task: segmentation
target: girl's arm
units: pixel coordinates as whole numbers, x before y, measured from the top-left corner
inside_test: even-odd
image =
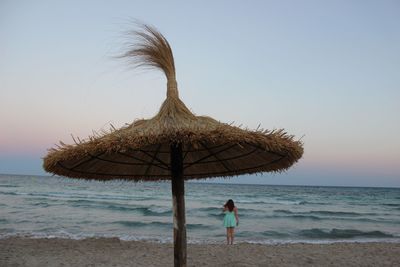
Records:
[[[238,210],[235,206],[234,211],[234,212],[236,220],[236,224],[239,225],[239,221]]]

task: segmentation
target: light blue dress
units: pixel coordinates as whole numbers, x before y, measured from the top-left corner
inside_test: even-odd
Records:
[[[225,214],[223,221],[224,228],[225,227],[235,227],[236,225],[236,219],[234,211],[230,212],[229,210],[224,212]]]

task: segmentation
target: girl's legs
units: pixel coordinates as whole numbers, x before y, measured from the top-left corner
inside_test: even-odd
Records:
[[[230,227],[229,230],[229,234],[230,244],[232,245],[233,244],[234,236],[234,227]]]
[[[234,237],[234,229],[236,228],[232,227],[228,227],[226,228],[227,242],[228,246],[229,244],[233,245]]]

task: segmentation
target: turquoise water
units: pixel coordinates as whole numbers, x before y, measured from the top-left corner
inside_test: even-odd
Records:
[[[239,210],[240,224],[236,231],[236,242],[270,243],[307,242],[320,243],[342,241],[377,241],[400,242],[400,188],[313,187],[302,186],[234,185],[190,182],[186,184],[186,204],[187,234],[189,242],[204,242],[208,243],[225,242],[225,230],[222,225],[223,214],[220,209],[227,199],[232,198]],[[0,238],[14,236],[84,238],[89,237],[117,237],[123,240],[149,240],[163,242],[172,242],[172,234],[171,187],[169,182],[151,183],[137,183],[122,181],[103,182],[76,180],[54,177],[0,175]]]

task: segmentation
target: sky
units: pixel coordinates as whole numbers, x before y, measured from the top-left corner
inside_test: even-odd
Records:
[[[126,32],[135,28],[133,21],[137,20],[157,27],[169,41],[174,53],[180,97],[196,115],[208,115],[220,121],[249,128],[284,129],[304,142],[304,157],[285,173],[234,177],[228,180],[213,179],[217,182],[345,186],[400,186],[400,2],[395,0],[357,1],[353,0],[337,1],[77,1],[49,1],[0,0],[0,173],[9,174],[47,175],[42,168],[42,159],[50,148],[60,140],[73,144],[71,134],[84,138],[96,131],[109,128],[110,122],[117,128],[138,118],[149,118],[156,114],[166,94],[166,80],[161,72],[134,69],[115,57],[122,53],[128,39]]]

